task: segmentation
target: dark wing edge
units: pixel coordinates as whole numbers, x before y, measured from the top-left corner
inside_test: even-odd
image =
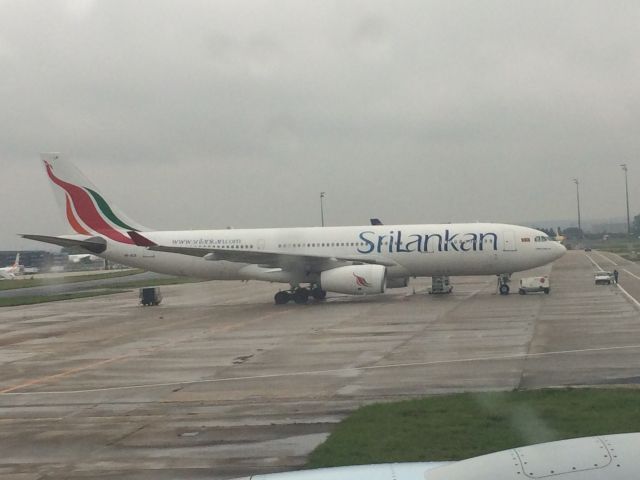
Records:
[[[236,250],[204,248],[162,246],[162,244],[148,247],[149,250],[154,251],[174,253],[203,258],[210,260],[224,260],[232,262],[261,264],[265,264],[278,267],[287,266],[294,262],[306,263],[331,262],[347,262],[373,264],[377,264],[389,267],[398,265],[394,262],[377,258],[360,257],[358,256],[350,257],[297,254],[279,252]]]

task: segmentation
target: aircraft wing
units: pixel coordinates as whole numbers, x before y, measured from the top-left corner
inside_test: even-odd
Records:
[[[640,433],[626,433],[569,439],[515,448],[455,462],[449,462],[374,464],[325,468],[257,475],[236,480],[337,480],[497,480],[538,479],[573,480],[634,480],[640,477],[640,458],[637,453],[640,446]]]
[[[138,233],[139,232],[128,232],[130,236],[137,245],[146,247],[152,251],[175,253],[203,258],[214,261],[219,260],[250,264],[257,264],[264,267],[290,269],[295,269],[304,266],[313,269],[322,270],[337,262],[350,262],[372,264],[378,264],[386,266],[396,266],[395,262],[372,257],[358,256],[330,256],[261,251],[212,248],[176,247],[159,245]]]
[[[208,248],[174,247],[170,246],[155,245],[146,247],[152,251],[167,252],[199,257],[203,257],[207,260],[223,260],[233,262],[252,264],[258,264],[262,266],[276,268],[288,268],[292,266],[303,264],[308,265],[316,265],[338,261],[366,263],[369,264],[378,264],[386,266],[396,266],[394,262],[358,256],[351,257],[329,256],[302,254],[280,253],[260,251],[235,250]]]

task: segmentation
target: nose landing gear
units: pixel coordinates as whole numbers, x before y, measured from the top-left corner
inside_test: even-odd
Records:
[[[508,284],[510,281],[511,274],[500,274],[498,277],[498,290],[501,295],[508,295],[510,291],[510,288]]]

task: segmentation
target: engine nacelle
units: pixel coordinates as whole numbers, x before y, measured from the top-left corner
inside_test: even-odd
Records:
[[[373,265],[365,264],[339,267],[329,270],[321,272],[320,279],[320,284],[322,289],[333,292],[357,295],[376,294],[383,293],[385,289],[386,279],[386,267],[379,265]]]
[[[409,284],[409,277],[398,277],[394,278],[387,278],[386,283],[386,288],[390,289],[397,288],[403,288],[408,286]]]

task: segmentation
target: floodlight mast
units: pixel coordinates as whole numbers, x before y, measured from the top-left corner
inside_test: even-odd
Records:
[[[581,220],[580,205],[579,185],[579,181],[576,177],[573,180],[576,186],[577,206],[577,214],[578,226],[580,238],[582,238]]]
[[[630,218],[629,202],[628,181],[628,173],[627,163],[619,165],[621,166],[625,176],[625,182],[626,204],[626,209],[628,233],[629,237],[631,235]]]

